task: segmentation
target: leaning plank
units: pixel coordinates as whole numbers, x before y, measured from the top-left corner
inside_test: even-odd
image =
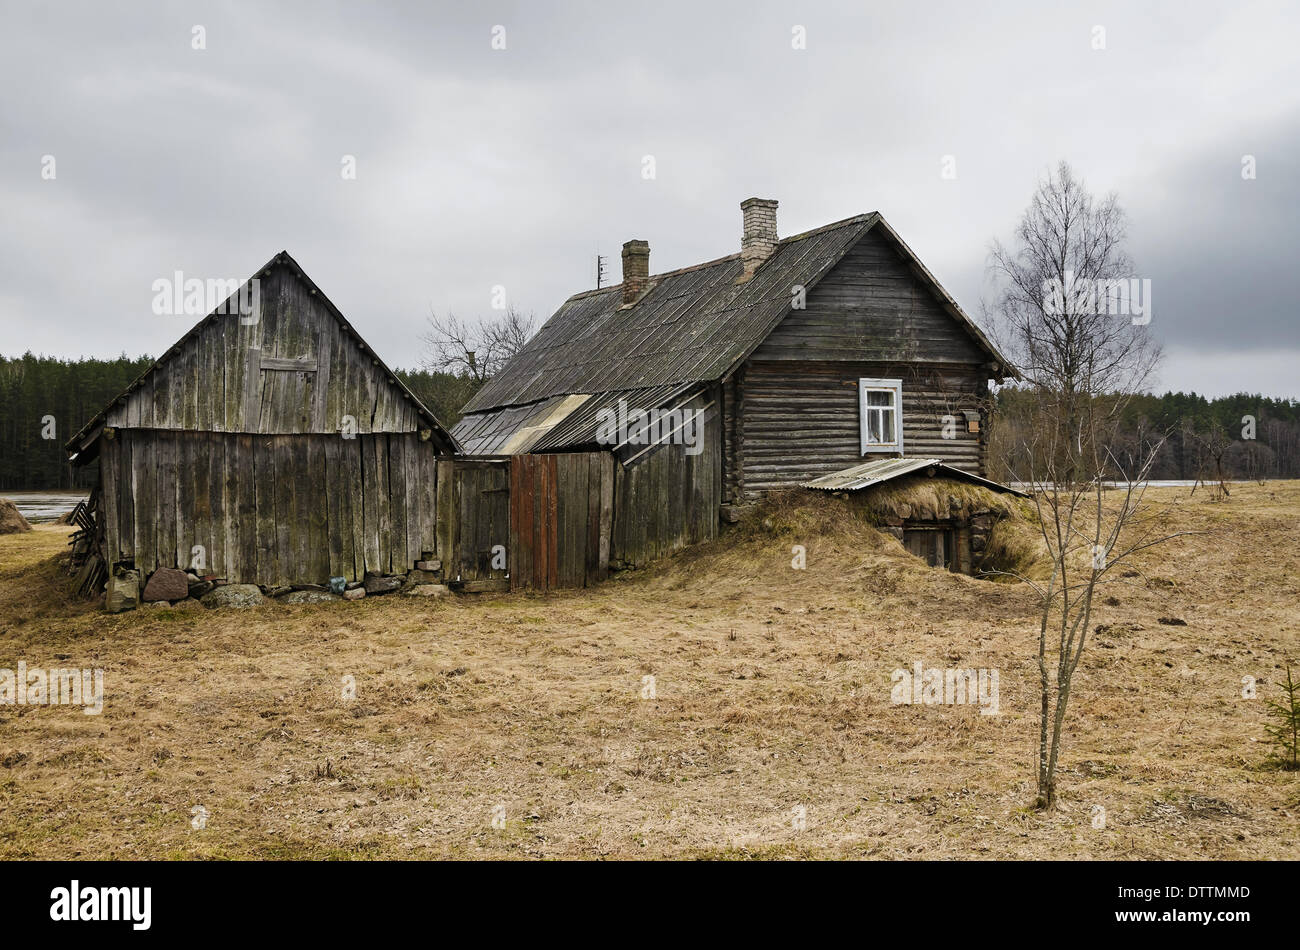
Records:
[[[442,562],[445,576],[454,577],[459,569],[455,559],[456,530],[458,509],[455,498],[456,462],[452,460],[438,460],[435,465],[437,474],[435,487],[436,495],[436,555]]]

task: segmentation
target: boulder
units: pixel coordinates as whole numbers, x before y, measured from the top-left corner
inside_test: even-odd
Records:
[[[309,604],[322,603],[340,600],[340,596],[324,591],[310,590],[293,591],[281,598],[281,602],[287,604]]]
[[[13,502],[7,499],[0,498],[0,534],[7,534],[27,532],[32,530],[30,525]]]
[[[245,608],[259,605],[263,603],[263,596],[260,590],[256,585],[246,584],[233,584],[217,587],[202,596],[201,601],[204,606],[210,609],[229,607]]]
[[[450,591],[447,586],[439,584],[418,584],[409,588],[405,593],[411,596],[438,597],[447,595]]]
[[[176,568],[161,567],[150,576],[142,595],[143,602],[151,603],[163,601],[167,602],[183,600],[190,596],[189,574]]]
[[[345,590],[343,598],[350,601],[362,599],[367,595],[364,587],[352,587]]]
[[[382,594],[396,590],[402,586],[404,578],[400,576],[375,574],[367,574],[363,585],[368,595]]]
[[[139,572],[134,570],[123,570],[118,572],[108,580],[106,591],[105,608],[108,613],[118,613],[134,609],[139,606]]]

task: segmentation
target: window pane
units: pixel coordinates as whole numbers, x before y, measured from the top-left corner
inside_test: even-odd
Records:
[[[884,443],[893,443],[895,439],[894,409],[879,411],[879,417],[881,421],[881,436],[880,441]]]
[[[893,403],[893,391],[871,390],[867,392],[867,406],[892,407]]]

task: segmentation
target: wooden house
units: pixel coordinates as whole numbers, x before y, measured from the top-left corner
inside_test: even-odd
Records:
[[[976,477],[986,473],[988,384],[1015,372],[879,213],[864,214],[783,239],[777,238],[776,201],[754,198],[743,202],[740,253],[670,272],[650,275],[648,243],[634,240],[623,246],[623,283],[571,296],[518,355],[471,400],[453,433],[469,454],[500,454],[607,450],[616,458],[611,565],[634,565],[717,533],[719,510],[870,461],[913,457],[934,460]],[[639,437],[634,424],[613,437],[603,424],[616,412],[644,421],[654,413],[697,414],[703,445],[691,453],[680,439]]]
[[[436,463],[457,451],[455,440],[390,370],[286,251],[279,253],[229,300],[202,319],[67,444],[75,464],[98,464],[100,477],[94,513],[105,568],[132,567],[144,578],[158,567],[190,567],[238,583],[265,585],[323,584],[330,576],[358,580],[368,571],[397,574],[436,550]],[[231,304],[235,299],[255,301],[252,309]]]

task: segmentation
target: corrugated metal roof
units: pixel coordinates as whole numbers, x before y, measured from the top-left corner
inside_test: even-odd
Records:
[[[928,458],[888,458],[875,460],[845,469],[802,483],[801,487],[815,489],[853,491],[865,488],[906,475],[922,471],[931,476],[940,476],[979,485],[994,491],[1013,494],[1022,497],[1029,497],[1022,492],[951,466],[938,459]]]
[[[608,392],[590,397],[584,404],[532,445],[530,451],[541,452],[596,444],[602,411],[618,409],[620,400],[625,400],[627,413],[666,408],[684,400],[700,388],[700,384],[686,383],[637,390]]]
[[[617,409],[620,400],[625,400],[627,412],[670,407],[698,391],[700,383],[684,383],[587,395],[579,394],[554,396],[525,406],[512,406],[464,417],[452,430],[467,453],[476,455],[514,454],[552,451],[595,445],[603,409]]]

